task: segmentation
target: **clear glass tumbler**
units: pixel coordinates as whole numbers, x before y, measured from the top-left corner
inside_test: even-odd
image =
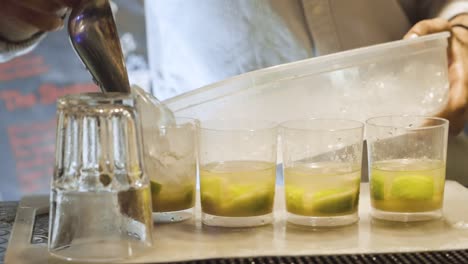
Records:
[[[197,166],[197,151],[198,121],[194,119],[177,117],[172,124],[160,125],[158,129],[148,128],[144,128],[144,139],[146,143],[145,150],[145,167],[150,179],[151,183],[153,214],[153,219],[157,222],[176,222],[190,219],[193,215],[193,208],[195,204],[196,190]]]
[[[318,227],[340,226],[352,224],[358,221],[358,207],[360,188],[363,138],[364,124],[357,121],[338,119],[308,119],[283,122],[280,126],[281,144],[283,159],[285,198],[288,221],[294,224]]]
[[[448,121],[442,118],[414,116],[384,116],[369,119],[366,123],[370,183],[371,213],[374,218],[385,220],[406,222],[436,219],[442,216],[442,210],[444,192],[448,127]]]
[[[59,99],[57,105],[57,132],[55,169],[51,188],[49,240],[48,250],[53,256],[67,260],[99,262],[110,262],[138,255],[152,245],[151,197],[148,178],[143,172],[141,134],[140,122],[135,109],[135,102],[132,96],[118,93],[67,95]]]
[[[277,131],[277,127],[275,123],[264,121],[235,120],[202,121],[199,138],[200,178],[200,185],[202,216],[202,220],[205,225],[229,227],[240,227],[264,225],[271,223],[274,201],[276,177]]]

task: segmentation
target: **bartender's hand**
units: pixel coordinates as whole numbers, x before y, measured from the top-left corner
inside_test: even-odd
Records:
[[[448,102],[445,108],[436,116],[447,118],[450,122],[450,133],[455,135],[462,131],[466,122],[468,121],[468,14],[464,13],[453,18],[449,21],[439,18],[421,21],[411,28],[405,36],[407,38],[445,31],[451,31],[451,36],[448,49],[449,61],[448,69],[450,86]],[[459,25],[464,25],[464,27]]]
[[[1,0],[0,11],[0,37],[5,40],[11,42],[21,42],[27,40],[40,33],[57,30],[63,27],[63,18],[70,7],[74,6],[80,0]]]

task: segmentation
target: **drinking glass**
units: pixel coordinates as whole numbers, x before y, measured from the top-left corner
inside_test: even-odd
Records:
[[[358,221],[358,208],[361,174],[362,150],[364,124],[358,121],[339,119],[307,119],[284,122],[280,125],[284,175],[285,197],[288,221],[294,224],[318,227],[348,225]]]
[[[56,163],[51,187],[49,241],[48,248],[51,255],[68,260],[100,262],[110,262],[138,255],[152,245],[151,197],[148,178],[144,173],[142,160],[140,124],[133,97],[129,95],[116,93],[91,93],[65,96],[59,99],[57,105]]]
[[[144,127],[144,141],[149,140],[145,147],[145,168],[150,178],[152,195],[153,217],[156,222],[176,222],[190,219],[193,215],[193,208],[195,204],[196,190],[197,166],[197,146],[198,121],[194,119],[188,118],[176,117],[173,123],[162,125],[151,131],[146,131]]]
[[[375,218],[385,220],[406,222],[436,219],[441,217],[444,193],[448,128],[448,121],[441,118],[418,116],[384,116],[368,119],[366,124],[369,165],[371,207],[371,215]]]
[[[231,227],[257,226],[271,223],[275,191],[277,142],[277,133],[276,124],[268,121],[250,120],[216,120],[201,122],[199,141],[200,175],[200,184],[202,215],[202,220],[205,225]]]

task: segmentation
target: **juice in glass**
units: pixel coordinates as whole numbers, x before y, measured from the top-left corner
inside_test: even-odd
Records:
[[[395,160],[380,161],[373,164],[371,170],[371,203],[374,208],[383,211],[413,213],[432,211],[440,209],[443,203],[444,186],[445,178],[445,165],[442,161],[434,160],[412,159],[397,159]]]
[[[285,180],[286,209],[290,213],[303,216],[322,217],[339,216],[352,214],[357,212],[358,206],[360,182],[361,174],[360,167],[337,163],[329,163],[324,162],[320,163],[301,164],[284,170]]]
[[[203,213],[219,216],[230,217],[245,217],[266,215],[272,213],[275,190],[276,165],[275,163],[259,161],[226,161],[218,163],[210,163],[201,167],[200,172],[201,205]]]

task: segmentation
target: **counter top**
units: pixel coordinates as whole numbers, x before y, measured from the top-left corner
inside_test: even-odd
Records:
[[[194,219],[179,223],[156,225],[154,231],[154,246],[147,254],[132,259],[127,263],[137,263],[183,261],[199,259],[238,257],[271,256],[326,255],[367,253],[431,251],[446,250],[468,249],[468,190],[457,182],[447,181],[445,188],[444,218],[440,220],[407,224],[386,222],[371,219],[369,215],[370,208],[369,187],[367,183],[362,183],[359,212],[360,220],[357,224],[347,227],[324,229],[311,229],[288,224],[285,220],[284,204],[282,187],[278,187],[275,208],[275,220],[273,224],[264,227],[235,229],[219,228],[203,226],[200,221],[201,215],[198,209]],[[7,252],[6,261],[15,259],[14,263],[45,263],[48,257],[46,245],[30,245],[31,238],[25,239],[23,229],[32,230],[26,223],[21,224],[16,221],[14,228],[10,246]],[[22,208],[38,208],[48,201],[43,197],[27,197],[21,201],[19,215]],[[62,263],[57,260],[49,260],[49,263]],[[19,258],[29,262],[18,262]]]

